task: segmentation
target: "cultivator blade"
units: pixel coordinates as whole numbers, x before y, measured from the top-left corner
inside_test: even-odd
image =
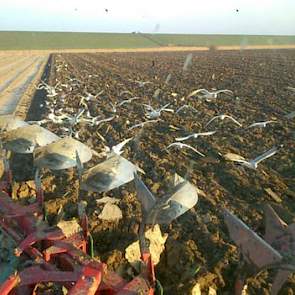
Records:
[[[29,124],[22,120],[12,115],[0,115],[0,127],[1,133],[4,132],[14,130],[21,127],[28,126]]]
[[[229,231],[230,236],[231,238],[239,248],[244,258],[248,264],[255,266],[257,270],[268,266],[274,264],[280,263],[283,258],[279,252],[273,248],[238,218],[227,210],[224,208],[224,219]]]
[[[265,241],[260,237],[239,219],[224,208],[224,214],[225,222],[228,228],[231,237],[242,253],[244,259],[247,263],[248,269],[252,269],[248,275],[253,275],[260,270],[270,268],[274,268],[278,270],[273,282],[271,290],[271,295],[276,295],[279,291],[288,277],[295,269],[295,248],[294,244],[295,234],[295,228],[294,223],[288,226],[276,213],[271,206],[267,205],[265,207],[265,223],[266,227],[265,232]],[[242,288],[243,282],[247,273],[245,273],[243,278],[238,278],[236,285],[238,289],[236,289],[238,295]]]
[[[145,222],[148,224],[170,224],[172,221],[180,216],[196,205],[198,200],[198,196],[196,188],[187,181],[177,175],[175,176],[173,192],[157,200],[145,185],[138,177],[135,173],[134,177],[135,179],[135,185],[138,197],[142,205],[146,218]]]
[[[100,193],[109,191],[127,183],[134,179],[134,174],[137,170],[136,166],[121,156],[115,154],[103,162],[84,172],[82,179],[81,189],[88,191],[98,192]]]
[[[147,215],[155,205],[156,203],[156,199],[143,182],[138,176],[137,173],[134,173],[134,178],[135,186],[137,194],[138,199],[139,199],[143,209],[145,215]]]
[[[59,170],[71,168],[77,166],[77,155],[78,153],[80,164],[85,163],[89,161],[92,157],[92,150],[82,143],[70,137],[65,137],[43,147],[37,148],[34,152],[34,163],[37,167],[42,168],[47,168],[53,170]]]
[[[82,180],[83,168],[83,163],[82,163],[80,158],[79,155],[78,151],[76,149],[76,158],[77,168],[79,180],[80,184]]]
[[[265,218],[265,230],[264,239],[277,250],[280,251],[282,250],[285,251],[289,248],[286,244],[286,241],[288,244],[288,236],[287,238],[288,233],[287,231],[288,225],[281,219],[270,205],[266,205],[264,208]]]
[[[192,184],[185,180],[176,173],[174,181],[174,190],[171,194],[167,199],[168,206],[165,206],[157,217],[157,223],[164,224],[169,224],[175,219],[182,215],[196,205],[198,201],[198,194],[196,188]]]
[[[3,149],[1,138],[0,141],[0,145],[1,143],[0,151],[1,155],[0,156],[0,162],[2,159],[3,167],[3,173],[4,174],[0,175],[0,178],[3,178],[0,181],[0,191],[4,191],[11,195],[12,191],[12,185],[13,181],[12,176],[12,172],[10,168],[10,165],[8,155],[10,153]]]
[[[61,139],[57,135],[40,126],[36,125],[30,125],[22,127],[16,129],[5,132],[2,137],[3,145],[5,149],[10,150],[14,152],[23,154],[32,153],[36,147],[41,146],[41,147],[59,139]]]
[[[37,202],[42,210],[44,209],[44,194],[43,192],[41,180],[39,168],[37,168],[35,172],[34,181],[35,181],[36,193],[36,198]]]

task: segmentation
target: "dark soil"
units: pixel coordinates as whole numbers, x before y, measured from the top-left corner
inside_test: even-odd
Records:
[[[89,103],[91,115],[112,116],[110,104],[120,101],[129,96],[119,97],[121,91],[128,90],[142,99],[118,108],[116,120],[94,127],[78,125],[80,140],[98,152],[103,151],[103,144],[96,132],[104,136],[108,144],[112,145],[132,136],[136,138],[127,147],[123,155],[146,172],[141,178],[157,197],[170,190],[169,182],[175,172],[188,179],[205,193],[194,208],[161,230],[169,234],[165,250],[156,269],[156,275],[163,285],[165,294],[189,294],[194,284],[199,283],[204,292],[210,287],[217,289],[219,294],[232,294],[238,266],[240,262],[237,249],[230,239],[221,214],[221,208],[227,208],[260,234],[264,232],[262,208],[264,204],[276,202],[264,191],[270,187],[282,200],[276,208],[282,208],[288,213],[281,217],[288,223],[294,222],[295,204],[294,200],[295,182],[295,168],[294,139],[295,121],[285,121],[284,114],[295,110],[295,94],[285,89],[286,85],[294,87],[295,75],[295,50],[270,50],[250,51],[239,51],[193,52],[193,65],[185,72],[181,71],[187,53],[174,52],[160,53],[63,54],[53,55],[49,83],[54,86],[58,81],[62,84],[71,84],[69,78],[78,78],[82,83],[69,89],[64,87],[61,95],[65,95],[65,102],[57,101],[57,108],[63,108],[65,112],[74,113],[79,109],[79,101],[85,91],[95,94],[105,90],[96,103]],[[95,246],[95,254],[111,268],[127,276],[128,264],[124,257],[124,249],[137,238],[138,224],[140,220],[140,206],[136,198],[134,187],[132,183],[104,194],[94,194],[82,192],[82,197],[88,201],[87,210]],[[77,178],[74,171],[54,173],[46,171],[42,179],[45,192],[46,207],[52,224],[60,206],[64,207],[66,220],[76,216]],[[164,149],[177,137],[204,130],[207,122],[214,116],[223,113],[234,116],[245,127],[260,120],[278,120],[279,124],[270,125],[262,130],[238,128],[226,120],[210,127],[219,131],[213,136],[190,140],[186,142],[196,147],[207,156],[202,158],[188,150],[172,150],[168,154]],[[128,127],[144,121],[144,110],[141,103],[149,103],[156,108],[170,102],[173,110],[186,103],[198,109],[197,114],[188,111],[179,115],[164,112],[161,117],[163,121],[145,128],[128,131]],[[257,171],[241,168],[231,162],[225,162],[219,155],[231,152],[251,159],[280,142],[285,147],[276,155],[261,163]],[[123,219],[117,223],[104,222],[96,218],[101,209],[96,206],[95,199],[104,196],[116,197],[122,199],[119,205],[123,212]],[[230,89],[236,93],[234,97],[222,96],[211,103],[194,98],[185,99],[191,91],[198,88],[215,89]],[[249,294],[269,294],[271,275],[264,272],[258,276],[249,280]],[[281,294],[292,294],[295,289],[295,275],[283,287]],[[131,80],[140,80],[154,82],[141,88]],[[50,123],[44,126],[57,133],[59,126]],[[30,119],[39,119],[39,113],[35,108],[30,115]],[[93,158],[85,167],[91,167],[102,160]],[[152,97],[158,87],[162,91],[157,99]],[[164,83],[169,72],[173,76],[168,84]],[[44,119],[49,110],[40,113]],[[181,129],[176,131],[171,125]],[[55,71],[59,65],[62,69]]]

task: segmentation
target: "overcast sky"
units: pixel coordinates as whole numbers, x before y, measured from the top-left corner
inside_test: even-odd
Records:
[[[295,0],[171,0],[47,0],[0,0],[0,30],[58,31],[103,32],[130,32],[134,31],[166,33],[189,33],[204,34],[208,33],[217,34],[266,34],[295,35]]]

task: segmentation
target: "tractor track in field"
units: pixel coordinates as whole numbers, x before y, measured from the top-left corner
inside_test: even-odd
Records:
[[[44,67],[46,63],[46,56],[35,56],[37,55],[28,56],[16,55],[14,60],[12,60],[8,57],[6,61],[0,68],[0,114],[2,115],[15,114],[24,118],[30,105],[31,99],[35,89],[34,86],[39,80]],[[5,60],[3,56],[2,59]]]

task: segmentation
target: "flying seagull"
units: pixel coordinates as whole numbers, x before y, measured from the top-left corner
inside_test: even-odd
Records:
[[[162,111],[174,112],[175,111],[167,108],[170,104],[170,103],[167,104],[158,109],[154,109],[152,106],[148,105],[144,105],[146,109],[146,114],[145,114],[148,119],[155,119],[160,117]]]
[[[175,113],[177,114],[183,110],[187,109],[191,109],[193,111],[197,113],[197,110],[193,107],[189,105],[186,104],[182,106],[177,109]]]
[[[257,122],[252,124],[245,129],[247,129],[255,127],[265,128],[268,124],[273,123],[277,123],[279,122],[272,120],[267,121]]]
[[[129,103],[133,102],[132,101],[140,99],[139,97],[131,97],[131,98],[124,100],[117,104],[116,107],[121,106],[124,104]]]
[[[295,92],[295,87],[287,86],[286,89],[291,91]]]
[[[242,123],[241,125],[237,120],[232,117],[228,115],[224,115],[224,114],[222,115],[214,116],[206,125],[206,127],[214,121],[214,120],[219,119],[223,121],[223,120],[227,118],[229,119],[239,126],[242,127]]]
[[[148,120],[134,125],[127,129],[130,130],[131,130],[138,127],[142,127],[140,128],[144,127],[144,125],[157,122],[161,120],[160,119],[157,119],[153,120]]]
[[[242,158],[237,158],[232,160],[248,168],[255,170],[257,169],[259,163],[264,160],[276,154],[279,150],[279,149],[283,147],[283,145],[278,145],[280,146],[275,146],[271,148],[271,149],[267,151],[255,158],[247,161]]]
[[[123,150],[122,150],[126,144],[130,142],[133,138],[133,137],[126,139],[119,143],[113,146],[109,147],[110,146],[105,146],[105,152],[106,152],[108,157],[110,157],[115,154],[116,155],[121,155],[123,152]]]
[[[190,138],[198,138],[200,136],[208,136],[212,135],[216,133],[216,131],[208,131],[210,132],[206,132],[194,133],[184,137],[175,138],[176,141],[181,141],[188,140]]]
[[[137,83],[140,88],[145,87],[143,86],[150,84],[154,84],[152,82],[148,81],[142,81],[134,80],[136,81],[130,80],[131,81],[135,83]]]
[[[232,96],[233,94],[234,93],[230,90],[226,89],[222,90],[218,90],[214,91],[211,92],[206,89],[198,89],[193,91],[186,97],[189,98],[194,96],[198,96],[199,98],[203,98],[208,100],[209,102],[211,99],[215,99],[217,98],[219,94],[223,93]]]
[[[203,157],[205,157],[205,155],[198,151],[198,150],[187,144],[182,143],[178,142],[173,142],[175,143],[172,143],[166,147],[167,152],[169,148],[174,147],[182,149],[182,148],[186,148],[190,149],[199,155]]]

